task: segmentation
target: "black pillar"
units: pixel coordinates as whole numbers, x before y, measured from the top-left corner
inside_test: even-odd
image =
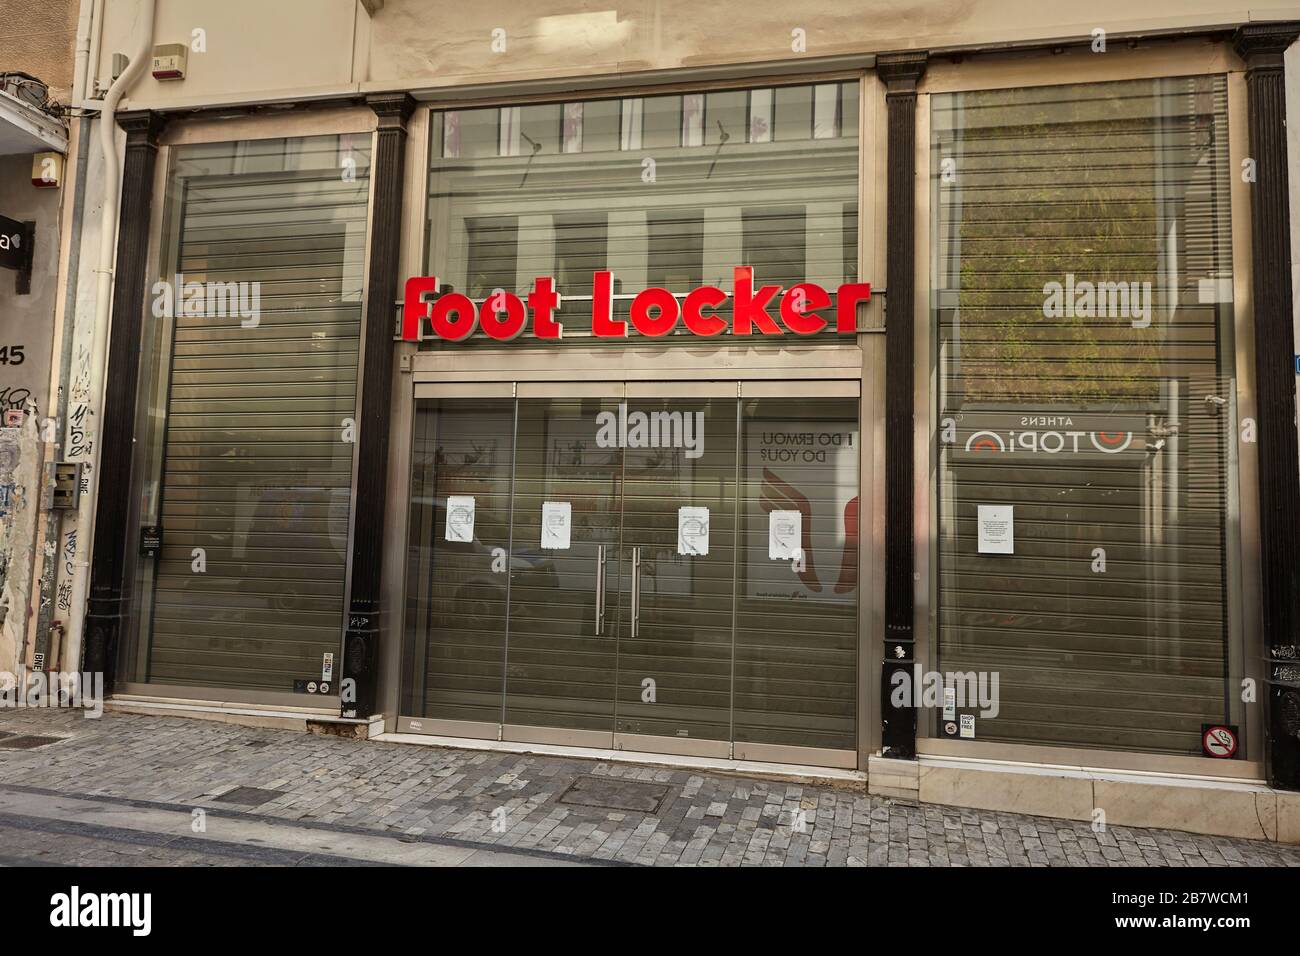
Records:
[[[875,69],[886,85],[887,125],[887,266],[886,270],[885,581],[885,655],[881,671],[882,756],[897,758],[915,757],[916,723],[912,683],[914,656],[914,550],[913,489],[915,347],[915,183],[916,87],[928,61],[925,51],[879,56]],[[901,672],[907,674],[906,700],[896,707],[894,677]]]
[[[1269,780],[1276,787],[1300,790],[1300,659],[1297,655],[1297,631],[1300,627],[1300,480],[1297,444],[1288,180],[1283,54],[1300,33],[1300,22],[1250,24],[1237,30],[1234,46],[1246,65],[1250,157],[1255,163],[1255,181],[1250,185],[1252,230],[1252,280],[1254,311],[1257,441],[1259,479],[1262,609],[1269,682],[1267,698]]]
[[[98,475],[89,599],[84,625],[84,669],[103,673],[106,694],[113,686],[120,629],[131,596],[124,579],[127,564],[126,549],[137,537],[127,527],[141,330],[146,303],[146,276],[154,174],[157,155],[157,139],[166,121],[162,115],[151,111],[131,111],[117,115],[117,122],[127,133],[122,182],[104,399],[99,421]]]
[[[356,454],[359,460],[355,497],[350,589],[341,674],[341,714],[345,717],[367,717],[375,712],[379,648],[384,622],[381,586],[389,440],[389,423],[394,328],[395,324],[407,121],[416,105],[412,97],[403,93],[368,96],[367,103],[378,117],[378,135],[370,174],[374,182],[366,304],[360,416]]]

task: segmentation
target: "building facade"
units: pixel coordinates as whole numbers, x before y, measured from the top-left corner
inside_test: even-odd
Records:
[[[51,578],[40,579],[35,559],[48,535],[57,532],[63,501],[55,501],[52,469],[62,447],[57,423],[64,418],[60,377],[69,344],[62,337],[61,307],[66,297],[68,252],[75,210],[70,207],[65,164],[71,133],[67,116],[72,97],[77,7],[72,0],[39,3],[28,0],[0,1],[0,685],[11,691],[24,660],[30,660],[32,629],[43,629],[57,653],[63,632],[52,612]],[[59,474],[59,498],[80,492],[76,471]]]
[[[205,4],[175,0],[92,3],[81,102],[117,127],[114,150],[89,151],[78,188],[104,211],[82,248],[113,233],[112,311],[77,316],[89,437],[81,446],[95,484],[71,530],[92,546],[87,574],[59,552],[73,613],[63,666],[106,671],[120,706],[174,703],[340,717],[395,734],[640,753],[859,775],[877,792],[1062,815],[1300,840],[1300,675],[1295,674],[1300,507],[1285,90],[1300,6],[1251,19],[1212,2],[1095,6],[1085,24],[1068,4],[808,5],[646,3],[604,12],[559,2],[457,9],[417,0]],[[77,282],[96,283],[86,253]]]

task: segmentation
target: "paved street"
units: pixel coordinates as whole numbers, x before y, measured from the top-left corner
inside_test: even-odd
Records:
[[[1096,834],[1087,823],[906,803],[844,789],[557,757],[464,751],[239,727],[199,720],[108,713],[96,721],[71,711],[0,710],[0,865],[318,865],[377,864],[457,866],[610,864],[730,866],[947,865],[1047,865],[1300,866],[1300,848],[1158,830],[1115,827]],[[32,734],[62,738],[30,749],[13,746]]]
[[[153,802],[63,796],[39,789],[0,786],[0,866],[42,865],[103,866],[301,866],[398,865],[414,866],[583,865],[578,861],[552,855],[484,849],[459,841],[439,840],[415,841],[396,833],[367,833],[344,827],[307,825],[246,814],[211,815]]]

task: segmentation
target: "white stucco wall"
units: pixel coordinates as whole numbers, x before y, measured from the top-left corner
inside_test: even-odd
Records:
[[[1057,0],[815,0],[794,4],[779,0],[641,0],[615,5],[585,0],[480,0],[469,5],[417,0],[388,0],[372,18],[356,0],[158,0],[154,43],[191,43],[199,29],[207,52],[188,53],[188,74],[183,81],[140,80],[127,99],[130,107],[164,107],[190,103],[239,102],[384,89],[433,89],[459,85],[753,63],[910,49],[946,50],[1071,38],[1085,41],[1097,27],[1119,37],[1127,33],[1176,33],[1189,29],[1230,28],[1249,20],[1300,19],[1300,2],[1281,0],[1258,7],[1221,0],[1096,0],[1088,4]],[[113,53],[130,51],[140,26],[140,0],[108,0],[97,74],[106,83]],[[795,30],[805,31],[806,47],[801,53],[791,49]],[[494,30],[504,42],[504,51],[493,52]]]

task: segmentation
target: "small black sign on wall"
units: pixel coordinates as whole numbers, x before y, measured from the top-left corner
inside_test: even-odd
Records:
[[[16,284],[16,293],[22,295],[29,293],[35,228],[35,222],[14,220],[0,215],[0,266],[17,271]]]
[[[139,549],[142,556],[150,558],[156,558],[162,546],[163,540],[163,531],[162,526],[146,526],[141,528],[140,543]]]

